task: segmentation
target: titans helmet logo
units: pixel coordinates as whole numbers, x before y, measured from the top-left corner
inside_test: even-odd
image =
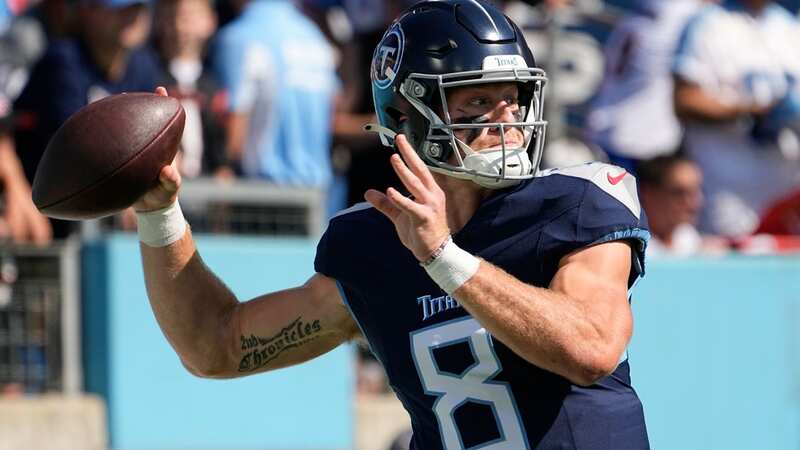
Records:
[[[404,36],[399,24],[394,24],[386,33],[376,48],[373,57],[371,71],[371,76],[374,84],[379,88],[384,89],[391,85],[395,78],[401,64],[403,54],[404,42]]]

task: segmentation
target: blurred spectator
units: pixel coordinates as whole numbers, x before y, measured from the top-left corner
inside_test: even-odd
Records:
[[[214,76],[204,63],[206,44],[216,30],[216,16],[210,0],[158,0],[155,7],[154,34],[155,45],[161,59],[163,79],[158,83],[166,87],[170,95],[180,99],[186,113],[186,122],[181,143],[178,166],[183,177],[192,178],[201,175],[217,174],[224,177],[232,176],[233,172],[227,165],[225,150],[224,117],[226,99]]]
[[[346,178],[346,203],[350,205],[364,201],[364,192],[370,188],[384,191],[390,186],[402,186],[393,170],[376,134],[363,132],[363,125],[375,121],[370,78],[370,65],[374,50],[391,20],[413,2],[406,0],[307,0],[304,4],[326,33],[337,45],[340,54],[338,72],[342,82],[342,87],[336,99],[333,126],[333,166],[338,177]]]
[[[652,238],[648,246],[648,256],[665,254],[686,255],[705,250],[722,250],[725,246],[724,241],[717,238],[701,236],[695,227],[703,205],[702,182],[703,178],[700,170],[694,162],[680,155],[663,155],[639,163],[637,167],[641,203],[647,215]]]
[[[31,15],[39,20],[48,39],[52,40],[75,36],[79,31],[77,12],[78,14],[78,2],[74,0],[41,0],[32,8]]]
[[[762,220],[753,235],[737,239],[734,244],[738,251],[753,254],[772,254],[782,252],[800,252],[800,189],[796,191],[778,201],[764,213]]]
[[[741,236],[753,231],[768,206],[800,184],[800,162],[779,145],[779,133],[765,134],[764,130],[781,128],[775,122],[788,123],[800,119],[800,94],[794,80],[800,79],[800,24],[788,11],[768,0],[730,0],[717,5],[709,5],[693,18],[685,30],[673,66],[675,81],[675,108],[685,127],[685,145],[690,155],[700,166],[704,174],[707,206],[701,215],[700,230],[730,236]]]
[[[80,33],[76,39],[62,39],[51,42],[44,56],[35,66],[27,85],[15,103],[15,138],[18,152],[28,179],[32,180],[39,161],[50,138],[61,124],[74,112],[91,102],[113,94],[129,91],[153,91],[156,85],[157,64],[152,52],[142,47],[148,38],[150,29],[150,9],[142,0],[82,0],[77,9]],[[75,227],[73,222],[54,221],[55,237],[65,237]]]
[[[42,246],[50,243],[52,236],[52,232],[49,221],[38,212],[31,199],[31,189],[23,171],[14,149],[10,133],[0,125],[0,190],[2,194],[2,215],[0,215],[0,240],[8,239],[17,244],[31,243]]]
[[[0,2],[0,30],[5,30],[8,26],[8,25],[15,16],[20,13],[26,3],[25,1],[19,2],[11,2],[4,0]]]
[[[17,244],[32,243],[39,245],[47,245],[53,236],[48,220],[38,212],[31,199],[31,189],[15,151],[11,128],[13,118],[12,103],[21,90],[28,78],[29,69],[41,54],[44,47],[44,36],[36,23],[26,18],[13,18],[23,10],[24,2],[17,2],[13,11],[0,6],[0,191],[2,195],[0,202],[0,240],[9,240]]]
[[[241,170],[246,176],[262,178],[277,184],[328,189],[332,178],[330,155],[333,98],[338,86],[334,68],[334,53],[322,34],[312,21],[299,12],[290,0],[251,0],[245,5],[241,15],[219,30],[211,55],[217,79],[228,93],[230,114],[227,123],[228,142],[227,149],[229,161],[240,164]]]
[[[794,236],[800,237],[800,190],[798,190],[781,199],[768,209],[764,215],[756,233],[760,233],[777,235]]]
[[[19,94],[27,82],[30,70],[43,54],[46,46],[46,38],[41,26],[36,20],[26,16],[22,16],[9,21],[6,27],[0,25],[0,97],[0,117],[10,108],[10,104]]]
[[[610,161],[635,174],[636,162],[669,153],[681,144],[682,131],[672,106],[673,87],[670,66],[680,33],[691,15],[701,7],[702,0],[650,0],[641,2],[639,10],[624,18],[616,27],[606,42],[605,53],[605,74],[600,88],[587,119],[587,138],[607,154]]]

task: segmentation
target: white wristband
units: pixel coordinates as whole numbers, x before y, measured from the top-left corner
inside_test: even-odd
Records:
[[[141,242],[151,247],[164,247],[173,243],[182,238],[185,233],[187,226],[179,204],[176,200],[172,205],[159,210],[137,213],[138,236]]]
[[[429,262],[422,264],[428,274],[447,294],[452,296],[454,292],[476,273],[480,264],[480,260],[476,257],[458,247],[449,236],[440,253]]]

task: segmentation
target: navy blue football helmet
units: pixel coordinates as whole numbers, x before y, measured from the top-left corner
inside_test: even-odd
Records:
[[[547,79],[544,71],[536,67],[534,58],[519,28],[495,7],[477,0],[435,0],[418,3],[407,10],[390,25],[374,52],[371,69],[372,91],[379,124],[366,125],[365,130],[379,132],[383,145],[392,146],[395,134],[403,133],[432,171],[470,180],[489,188],[505,187],[536,175],[542,154],[546,124],[543,118],[543,91]],[[460,86],[517,82],[519,111],[517,122],[509,123],[490,122],[484,115],[461,124],[451,121],[447,103],[446,90]],[[469,143],[457,138],[456,133],[471,129],[473,136],[483,128],[500,129],[502,147],[477,152],[469,147]],[[519,149],[505,146],[505,130],[514,127],[523,131],[524,143]]]

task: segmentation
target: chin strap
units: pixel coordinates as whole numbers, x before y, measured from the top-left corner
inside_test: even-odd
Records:
[[[465,157],[468,156],[478,153],[479,152],[474,151],[470,146],[461,140],[457,138],[454,138],[455,141],[459,148],[464,154]],[[462,160],[463,162],[463,157]]]

